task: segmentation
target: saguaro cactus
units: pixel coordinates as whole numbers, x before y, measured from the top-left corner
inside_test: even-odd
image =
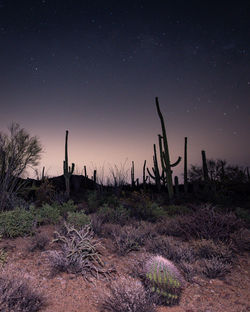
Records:
[[[202,157],[202,165],[203,171],[204,181],[207,182],[209,181],[208,170],[206,158],[206,154],[204,150],[201,151]]]
[[[148,176],[146,176],[146,160],[144,160],[143,171],[143,188],[145,191],[146,187],[146,182],[148,178]]]
[[[65,179],[66,190],[66,194],[69,198],[70,192],[70,178],[74,171],[75,165],[76,164],[72,163],[72,167],[68,166],[68,130],[66,130],[65,145],[65,160],[63,162],[64,175]]]
[[[153,174],[150,172],[148,168],[147,167],[147,171],[149,175],[155,182],[158,190],[160,190],[161,186],[161,180],[163,176],[163,172],[162,175],[160,175],[159,170],[157,157],[156,150],[156,146],[154,143],[154,152],[153,161],[154,167],[152,167]]]
[[[187,137],[185,137],[184,150],[184,190],[185,196],[188,192],[188,185],[187,170]]]
[[[134,171],[134,161],[132,161],[131,174],[131,187],[134,188],[135,186]]]
[[[164,119],[160,109],[158,98],[156,96],[156,106],[158,115],[160,119],[162,131],[162,135],[163,145],[162,147],[161,138],[159,141],[160,146],[160,150],[162,166],[166,179],[169,197],[170,200],[172,200],[174,195],[172,177],[172,172],[171,167],[177,166],[180,162],[181,161],[181,157],[179,156],[177,161],[171,165],[170,160],[167,138]]]

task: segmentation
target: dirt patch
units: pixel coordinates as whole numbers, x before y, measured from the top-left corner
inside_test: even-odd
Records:
[[[37,250],[33,252],[29,252],[29,246],[31,242],[31,238],[17,238],[15,239],[3,239],[0,243],[0,248],[4,248],[8,253],[8,261],[5,266],[5,270],[11,271],[13,275],[20,276],[28,280],[28,283],[31,288],[40,292],[46,297],[47,305],[40,311],[45,312],[95,312],[100,311],[98,306],[100,299],[100,295],[112,280],[96,280],[95,283],[89,283],[80,276],[72,274],[61,273],[51,278],[48,256],[48,251],[57,247],[49,243],[43,251]],[[182,294],[180,304],[173,307],[158,307],[156,311],[161,312],[171,311],[176,312],[245,312],[250,311],[249,292],[250,294],[250,258],[247,253],[238,257],[237,263],[234,266],[232,272],[222,280],[217,279],[211,280],[205,278],[197,277],[192,284],[188,283]],[[103,242],[105,248],[102,258],[107,266],[114,266],[118,272],[111,277],[114,279],[120,276],[127,276],[131,270],[132,262],[144,256],[142,252],[131,252],[128,256],[120,257],[116,254],[111,241],[106,238]],[[39,229],[40,233],[46,234],[52,239],[55,226],[44,226]]]

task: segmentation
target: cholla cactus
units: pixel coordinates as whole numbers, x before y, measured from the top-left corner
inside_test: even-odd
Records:
[[[146,283],[150,286],[150,290],[158,295],[158,299],[163,303],[170,305],[178,303],[182,289],[185,283],[184,279],[179,271],[174,264],[170,261],[166,259],[161,256],[152,256],[145,264],[144,268],[145,276]]]

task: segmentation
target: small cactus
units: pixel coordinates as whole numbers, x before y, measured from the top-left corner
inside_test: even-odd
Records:
[[[180,298],[181,291],[185,282],[179,271],[174,264],[170,261],[161,256],[153,256],[147,261],[144,268],[145,272],[146,283],[150,285],[150,289],[152,292],[157,294],[162,303],[169,305],[177,304]]]

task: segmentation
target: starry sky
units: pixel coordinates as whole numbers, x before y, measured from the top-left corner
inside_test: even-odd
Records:
[[[188,164],[201,164],[201,149],[205,150],[208,158],[225,159],[231,164],[250,166],[250,146],[249,142],[250,116],[250,3],[246,1],[219,1],[212,3],[208,1],[155,1],[132,0],[120,1],[22,0],[0,0],[0,130],[4,132],[12,121],[17,122],[31,134],[39,137],[44,149],[40,165],[49,176],[61,175],[64,156],[65,130],[69,130],[69,161],[76,163],[76,173],[81,173],[86,164],[90,174],[95,167],[99,173],[105,168],[105,176],[109,174],[109,168],[114,166],[130,168],[131,161],[135,161],[135,176],[141,177],[143,163],[146,158],[150,169],[152,165],[153,144],[158,142],[157,134],[161,131],[160,124],[155,105],[157,95],[165,120],[171,160],[175,162],[179,155],[183,157],[184,137],[188,137]],[[173,172],[180,177],[183,171],[183,161]]]

